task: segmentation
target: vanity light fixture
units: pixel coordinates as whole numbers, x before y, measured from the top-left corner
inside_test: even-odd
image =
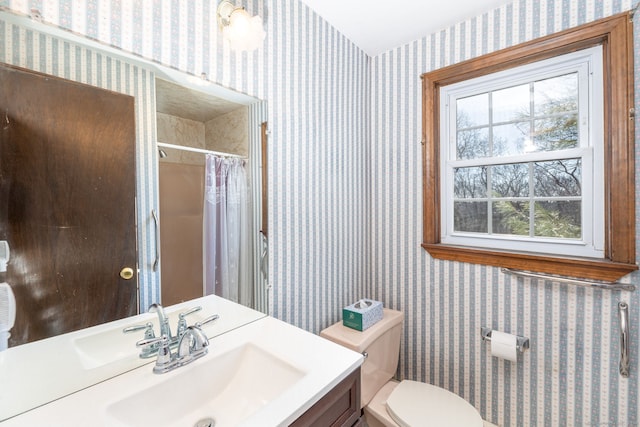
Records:
[[[223,38],[228,42],[231,49],[239,51],[251,51],[261,46],[266,34],[264,30],[261,17],[257,15],[252,17],[243,7],[238,7],[227,0],[223,0],[218,4],[217,11],[217,17],[218,23],[222,30]]]

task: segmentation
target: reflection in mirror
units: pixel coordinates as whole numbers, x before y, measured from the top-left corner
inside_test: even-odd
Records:
[[[155,82],[157,77],[177,85],[194,88],[192,77],[30,19],[0,11],[0,27],[8,37],[1,38],[0,62],[120,93],[135,98],[135,168],[126,168],[135,171],[136,201],[137,268],[132,268],[134,277],[137,273],[139,306],[133,310],[142,314],[12,347],[0,353],[0,421],[152,361],[139,358],[137,352],[131,357],[124,357],[113,349],[121,344],[135,351],[135,343],[145,335],[143,330],[124,335],[122,328],[153,322],[156,316],[145,312],[151,303],[158,302],[170,307],[171,301],[165,302],[160,289],[160,272],[153,268],[156,261],[155,232],[152,213],[158,209],[157,186],[158,149],[156,142]],[[248,113],[250,152],[259,144],[259,124],[267,118],[265,103],[207,82],[199,91],[230,99],[245,105]],[[221,322],[210,330],[213,336],[265,315],[212,295],[204,298],[216,301],[211,313],[221,314]],[[262,252],[261,239],[257,230],[260,218],[255,216],[261,204],[254,201],[252,212],[252,246],[257,251]],[[54,321],[58,317],[56,305],[45,308],[49,320]],[[264,291],[255,307],[264,312],[268,308]],[[251,182],[260,183],[258,166],[250,170]],[[109,151],[111,144],[91,145],[94,152]],[[97,309],[105,302],[97,297],[85,304]],[[191,308],[192,301],[186,301],[182,306],[173,307],[174,311]],[[253,257],[253,270],[259,269],[259,258]],[[49,55],[41,49],[53,49],[58,55]],[[19,258],[12,257],[8,266],[14,267]],[[105,209],[103,214],[109,218],[114,209]],[[9,279],[0,271],[0,283]],[[105,121],[106,128],[120,124]],[[64,258],[66,254],[56,250],[55,255]],[[41,54],[38,60],[32,54]],[[17,305],[25,302],[16,299]],[[89,267],[78,271],[86,272]],[[171,149],[164,149],[168,155]],[[203,309],[202,314],[210,314]]]
[[[160,234],[161,248],[161,291],[163,304],[174,303],[212,293],[253,308],[254,281],[252,268],[254,253],[250,232],[252,224],[250,189],[257,188],[249,183],[249,111],[248,106],[182,87],[161,79],[156,79],[157,124],[159,153]]]
[[[8,119],[0,134],[0,239],[9,244],[11,256],[3,274],[6,285],[15,295],[15,324],[11,325],[9,347],[88,327],[136,314],[137,296],[135,210],[135,118],[133,97],[25,69],[0,64],[0,109]]]

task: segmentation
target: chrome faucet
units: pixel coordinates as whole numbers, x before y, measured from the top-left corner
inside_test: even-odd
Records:
[[[207,354],[209,343],[208,338],[201,328],[204,325],[218,319],[220,315],[213,315],[200,322],[192,326],[187,327],[182,335],[179,339],[177,352],[172,353],[170,339],[165,335],[156,338],[144,339],[136,343],[136,346],[144,349],[150,347],[158,346],[156,363],[152,372],[159,374],[168,372],[179,367],[187,364]]]
[[[182,336],[188,327],[185,317],[201,310],[201,306],[193,307],[183,312],[178,314],[178,321],[175,335],[172,334],[171,327],[169,323],[169,319],[164,310],[163,306],[157,303],[154,303],[149,306],[149,312],[157,314],[160,327],[158,337],[167,337],[170,348],[175,348],[178,344]],[[128,333],[143,330],[145,331],[143,343],[156,338],[153,327],[153,323],[149,322],[144,325],[135,325],[123,329],[123,333]],[[142,358],[147,358],[155,356],[162,345],[160,339],[152,344],[143,346],[140,356]]]
[[[159,325],[160,331],[160,336],[166,336],[170,343],[176,340],[171,333],[171,329],[169,324],[169,320],[164,311],[164,309],[161,304],[156,303],[150,304],[149,311],[151,313],[156,312],[158,316]]]
[[[209,343],[208,339],[199,326],[189,326],[181,337],[178,345],[177,356],[178,360],[184,360],[184,364],[188,363],[206,354],[208,350]]]

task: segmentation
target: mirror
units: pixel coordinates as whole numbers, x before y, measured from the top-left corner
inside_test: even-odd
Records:
[[[197,87],[198,91],[223,98],[248,106],[248,116],[251,123],[249,131],[250,144],[259,143],[259,124],[266,118],[265,104],[247,96],[158,65],[24,17],[0,11],[0,24],[13,29],[14,39],[4,41],[4,49],[0,51],[0,62],[7,63],[118,92],[129,94],[135,98],[136,144],[135,154],[137,199],[136,212],[137,232],[138,305],[143,313],[151,303],[160,301],[160,272],[154,268],[159,254],[152,212],[158,207],[157,184],[158,149],[156,145],[155,79],[159,78],[181,86]],[[154,319],[147,312],[136,316],[37,341],[0,352],[0,382],[4,386],[0,400],[0,420],[7,418],[149,362],[136,358],[109,363],[94,354],[85,346],[93,340],[80,338],[102,334],[106,330],[120,330],[116,336],[121,337],[121,328]],[[215,303],[225,306],[228,313],[240,312],[247,315],[233,317],[233,322],[213,330],[213,334],[222,333],[264,315],[228,302]],[[61,341],[66,349],[82,347],[84,359],[76,353],[63,362],[56,357],[64,352],[52,351],[50,345],[60,345]],[[19,395],[13,384],[32,385],[22,396],[19,404],[14,404],[4,397]],[[36,60],[33,53],[39,50],[37,46],[48,46],[60,55],[43,55]],[[254,247],[261,253],[262,238],[255,232]],[[192,301],[174,307],[175,311],[188,308]],[[48,371],[36,373],[35,366],[49,367]],[[136,334],[127,336],[128,341],[139,339]],[[32,380],[36,378],[39,386],[33,386]],[[251,170],[252,180],[258,169]],[[266,311],[266,304],[256,307]],[[254,258],[253,263],[259,267],[259,260]],[[104,345],[108,340],[95,340]],[[52,365],[51,355],[56,355],[55,361]],[[64,381],[53,375],[63,375]],[[259,218],[252,222],[259,225]],[[107,354],[102,347],[100,354]]]
[[[251,215],[250,181],[248,171],[251,166],[249,143],[249,108],[245,105],[223,99],[156,78],[156,110],[159,157],[159,204],[161,261],[160,265],[162,301],[166,304],[175,303],[201,296],[209,291],[205,290],[205,270],[215,272],[218,277],[208,280],[219,285],[210,287],[218,295],[250,307],[254,306],[254,276],[251,268],[252,258],[256,256],[250,237]],[[223,252],[228,260],[205,254],[206,248],[211,252]],[[237,188],[228,185],[238,178],[244,185]],[[213,215],[205,215],[206,208],[215,210]],[[216,231],[213,236],[204,231],[208,228]],[[226,239],[215,239],[217,234],[224,235]],[[215,198],[204,196],[214,192]],[[211,236],[209,244],[204,236]],[[217,169],[207,172],[208,167]]]

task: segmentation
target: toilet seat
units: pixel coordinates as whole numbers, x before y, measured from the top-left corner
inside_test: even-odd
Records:
[[[392,391],[387,400],[387,411],[393,420],[402,427],[434,426],[441,427],[483,427],[483,420],[475,408],[459,396],[449,391],[433,385],[414,381],[404,380]]]

